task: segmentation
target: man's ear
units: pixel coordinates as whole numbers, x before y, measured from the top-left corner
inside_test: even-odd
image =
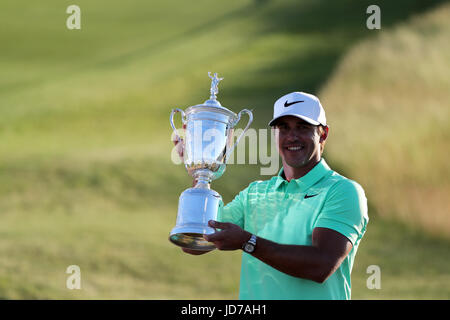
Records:
[[[328,136],[329,128],[330,127],[326,126],[321,127],[323,128],[322,135],[321,133],[320,139],[320,143],[324,142],[327,138]]]

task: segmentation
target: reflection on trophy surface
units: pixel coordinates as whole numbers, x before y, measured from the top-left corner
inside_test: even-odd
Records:
[[[176,225],[170,233],[169,240],[179,246],[196,250],[210,250],[215,248],[213,244],[204,240],[203,234],[215,233],[214,229],[208,226],[208,220],[216,220],[219,211],[223,205],[221,196],[215,191],[209,188],[211,181],[220,178],[225,170],[227,159],[249,127],[253,119],[252,111],[245,109],[236,114],[221,105],[217,99],[218,85],[223,78],[218,78],[216,72],[213,77],[209,71],[208,75],[211,79],[210,99],[201,104],[189,107],[184,111],[180,109],[173,109],[170,116],[170,123],[177,136],[177,131],[173,119],[176,112],[180,112],[183,124],[186,128],[185,132],[184,161],[188,174],[198,181],[195,187],[187,189],[180,195]],[[249,117],[248,123],[244,130],[233,145],[233,129],[240,120],[242,113],[247,113]]]

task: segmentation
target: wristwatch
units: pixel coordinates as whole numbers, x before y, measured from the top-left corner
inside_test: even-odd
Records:
[[[249,240],[243,244],[243,248],[242,246],[243,251],[247,252],[248,253],[253,253],[255,249],[256,245],[256,239],[257,239],[256,235],[252,234]]]

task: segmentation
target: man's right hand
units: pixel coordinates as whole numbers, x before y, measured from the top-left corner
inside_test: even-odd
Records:
[[[173,141],[173,142],[176,147],[176,150],[182,162],[184,161],[184,140],[178,136],[177,135]],[[194,179],[192,186],[193,188],[196,184],[197,182],[198,181]],[[186,125],[184,123],[183,128],[184,129],[186,129]],[[193,252],[192,254],[194,254]]]
[[[173,142],[176,147],[176,150],[179,156],[182,161],[185,159],[183,159],[184,153],[184,140],[177,136]]]

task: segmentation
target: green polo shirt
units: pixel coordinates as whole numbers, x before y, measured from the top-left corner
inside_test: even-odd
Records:
[[[304,245],[311,245],[313,228],[320,227],[332,229],[348,238],[353,245],[352,250],[339,267],[324,283],[320,284],[310,280],[294,277],[281,272],[244,252],[242,258],[239,299],[351,299],[351,272],[358,246],[365,232],[368,221],[367,202],[363,189],[359,184],[340,175],[329,168],[323,158],[310,172],[298,179],[293,179],[289,182],[282,177],[283,168],[277,176],[265,181],[255,181],[237,195],[234,200],[225,206],[219,216],[220,221],[233,223],[258,236],[281,244]]]

